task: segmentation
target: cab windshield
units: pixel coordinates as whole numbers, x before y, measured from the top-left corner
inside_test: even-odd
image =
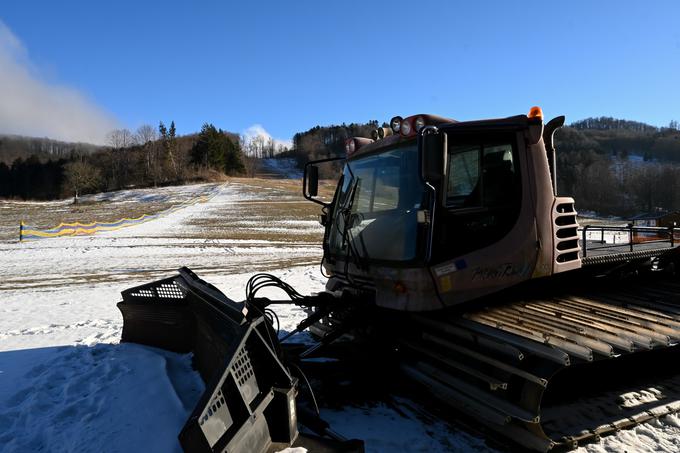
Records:
[[[417,213],[421,208],[426,190],[419,176],[418,153],[416,143],[411,143],[377,154],[369,155],[347,162],[343,170],[340,190],[334,210],[332,223],[328,238],[331,254],[344,256],[353,255],[360,261],[376,260],[391,261],[410,261],[416,259],[418,226]]]

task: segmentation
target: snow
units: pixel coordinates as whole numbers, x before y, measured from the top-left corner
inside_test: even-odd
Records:
[[[123,320],[115,305],[124,289],[171,275],[183,264],[191,267],[233,299],[243,300],[245,284],[261,264],[302,257],[317,264],[320,258],[320,245],[291,241],[217,239],[197,239],[194,220],[219,217],[231,204],[257,198],[246,184],[224,185],[209,202],[189,206],[162,218],[121,230],[84,237],[53,238],[27,243],[1,241],[0,280],[0,427],[0,452],[42,451],[172,452],[181,450],[176,437],[205,387],[191,365],[191,357],[133,344],[118,344]],[[406,418],[389,407],[348,407],[349,420],[339,411],[327,413],[334,421],[334,429],[350,437],[361,437],[364,433],[359,427],[375,426],[367,451],[393,451],[401,448],[407,440],[443,452],[449,444],[448,436],[430,437],[428,433],[440,432],[442,427],[425,427],[414,414]],[[304,293],[323,290],[325,282],[316,264],[283,268],[272,272]],[[319,230],[318,222],[274,220],[266,225],[242,218],[242,227],[275,229],[293,236],[301,230]],[[276,307],[283,331],[293,330],[305,315],[299,308]],[[155,195],[147,191],[130,191],[105,196],[110,200],[138,200]],[[384,429],[387,423],[399,426],[403,435],[396,440]],[[281,297],[269,288],[259,294]],[[158,189],[162,196],[172,196],[172,190]]]
[[[260,269],[275,274],[304,294],[322,290],[326,281],[319,273],[320,245],[294,239],[300,231],[321,228],[311,221],[237,219],[239,228],[272,229],[285,232],[291,240],[243,239],[203,239],[195,220],[217,219],[237,203],[257,199],[254,187],[244,183],[231,183],[221,187],[208,202],[189,206],[162,218],[121,230],[85,237],[52,238],[28,243],[0,241],[0,452],[48,451],[167,452],[182,451],[176,437],[202,392],[205,385],[191,366],[191,357],[133,344],[119,344],[123,320],[116,306],[122,290],[174,274],[178,267],[187,265],[235,300],[243,300],[246,280]],[[390,402],[321,410],[335,431],[349,438],[365,439],[367,452],[418,451],[493,451],[484,441],[427,416],[411,401],[396,399]],[[673,415],[621,432],[578,450],[582,452],[651,451],[680,451],[680,419]],[[190,186],[182,189],[166,188],[97,195],[112,200],[139,200],[143,197],[175,197],[179,190],[185,196],[204,192],[206,187]],[[306,315],[294,306],[276,306],[283,330],[291,331]],[[655,396],[652,388],[647,394],[627,396],[631,402]],[[261,295],[280,296],[270,287]],[[295,259],[310,263],[291,267]]]
[[[298,166],[296,160],[292,158],[269,158],[261,160],[261,171],[268,172],[294,179],[301,179],[303,175],[302,171]]]
[[[454,432],[445,424],[436,420],[427,420],[419,417],[417,413],[409,407],[411,403],[406,400],[395,400],[400,406],[398,412],[384,404],[378,404],[370,406],[344,408],[340,410],[325,410],[323,415],[333,428],[342,426],[342,434],[351,438],[364,439],[368,451],[382,451],[386,452],[399,451],[433,452],[450,451],[491,451],[482,440],[460,432]]]
[[[657,420],[639,425],[629,430],[620,431],[614,435],[602,438],[599,442],[578,448],[575,453],[616,453],[625,452],[629,453],[656,452],[662,452],[675,453],[680,451],[680,418],[676,415],[669,415]]]
[[[133,189],[110,192],[105,192],[96,194],[84,195],[79,198],[81,202],[98,201],[121,202],[167,202],[188,197],[194,197],[198,195],[202,195],[206,192],[211,192],[213,189],[211,185],[199,184],[182,186],[171,186],[159,188],[151,188]],[[70,203],[70,199],[66,199],[65,202]]]
[[[135,451],[162,452],[181,451],[175,437],[183,425],[187,414],[203,389],[202,380],[192,371],[189,354],[182,356],[132,344],[98,344],[92,347],[72,345],[21,350],[0,353],[0,368],[2,372],[0,391],[5,397],[0,412],[0,448],[4,451]]]
[[[593,230],[586,231],[586,240],[590,241],[594,241],[603,244],[629,244],[630,240],[628,231],[610,231],[598,230],[596,226]],[[583,234],[580,230],[578,234]],[[625,225],[621,226],[622,229]]]

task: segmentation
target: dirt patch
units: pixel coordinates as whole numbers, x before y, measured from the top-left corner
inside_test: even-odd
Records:
[[[209,239],[230,239],[313,244],[320,245],[323,238],[323,229],[319,223],[319,217],[322,207],[303,198],[301,191],[301,181],[289,179],[230,178],[230,185],[254,196],[221,207],[214,211],[210,217],[203,217],[189,220],[189,225],[195,226],[195,233],[190,233],[191,237],[197,237]],[[332,198],[334,187],[331,182],[324,181],[320,186],[320,193],[325,194],[328,199]]]

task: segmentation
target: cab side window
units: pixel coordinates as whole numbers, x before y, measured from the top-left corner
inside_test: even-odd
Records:
[[[479,192],[478,188],[480,183],[480,147],[457,147],[449,156],[448,180],[447,189],[447,205],[454,208],[459,207],[479,206],[480,202]]]
[[[517,181],[516,167],[513,155],[513,148],[511,144],[480,144],[476,145],[454,145],[449,148],[447,189],[447,207],[454,209],[465,208],[486,208],[501,207],[513,202],[514,189]]]
[[[447,176],[444,189],[446,209],[439,212],[437,231],[437,243],[441,245],[434,252],[434,259],[445,259],[487,247],[505,237],[517,222],[522,204],[522,182],[520,173],[518,139],[516,133],[481,134],[448,134],[448,151]]]
[[[517,178],[515,164],[513,159],[512,146],[508,144],[483,146],[483,169],[484,193],[483,206],[488,207],[501,207],[513,203],[515,182]]]

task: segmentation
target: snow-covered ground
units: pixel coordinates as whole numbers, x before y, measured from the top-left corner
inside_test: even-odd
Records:
[[[602,244],[626,244],[630,243],[629,235],[627,231],[607,231],[594,229],[586,232],[586,240],[599,242]],[[579,235],[583,234],[579,230]],[[621,228],[625,227],[625,225],[622,225]]]
[[[303,174],[302,170],[298,166],[294,158],[268,158],[261,160],[261,172],[270,173],[279,175],[283,175],[290,178],[302,178]]]
[[[192,205],[162,218],[122,230],[87,237],[55,238],[21,244],[10,240],[0,241],[0,452],[48,451],[53,452],[162,452],[181,451],[176,436],[203,390],[203,383],[191,366],[191,357],[133,344],[118,344],[123,320],[115,305],[121,290],[173,274],[179,266],[189,266],[232,298],[242,300],[247,279],[259,269],[274,273],[305,294],[322,289],[325,282],[318,270],[320,227],[306,214],[299,218],[296,198],[275,182],[265,184],[240,180],[224,185],[209,202]],[[334,430],[348,437],[365,439],[368,452],[417,451],[493,451],[483,440],[423,416],[413,403],[396,399],[388,404],[378,403],[335,409],[322,408],[322,415],[332,423]],[[680,419],[672,415],[657,422],[645,424],[580,449],[587,452],[644,451],[680,451]],[[305,315],[295,308],[277,307],[283,330],[292,330]],[[110,200],[134,200],[130,193],[109,194]],[[206,187],[190,186],[182,190],[202,194]],[[157,196],[166,196],[172,190],[160,189]],[[267,214],[272,210],[289,216]]]
[[[271,192],[266,204],[283,204],[283,210],[294,204],[286,195],[238,182],[226,185],[208,202],[189,206],[164,218],[122,230],[85,237],[57,238],[24,243],[7,240],[0,244],[0,452],[49,451],[165,452],[181,450],[176,437],[203,390],[203,383],[191,366],[191,357],[133,344],[118,344],[123,322],[116,305],[123,289],[173,274],[178,267],[188,265],[235,300],[243,300],[246,281],[258,270],[273,272],[304,293],[321,290],[326,282],[319,273],[320,247],[307,236],[321,234],[317,221],[238,216],[244,202],[262,203],[262,192]],[[323,412],[337,430],[348,436],[366,438],[369,451],[397,451],[408,445],[420,450],[445,451],[463,444],[485,452],[484,442],[464,434],[450,434],[447,425],[423,423],[414,411],[401,413],[386,405],[379,404]],[[232,226],[236,236],[264,228],[272,239],[254,239],[248,234],[242,239],[229,239],[225,233],[202,240],[200,229],[221,221]],[[292,330],[305,316],[299,309],[283,307],[277,309],[283,330]],[[139,193],[108,194],[106,198],[117,201],[138,199]],[[205,189],[195,185],[197,196]]]

